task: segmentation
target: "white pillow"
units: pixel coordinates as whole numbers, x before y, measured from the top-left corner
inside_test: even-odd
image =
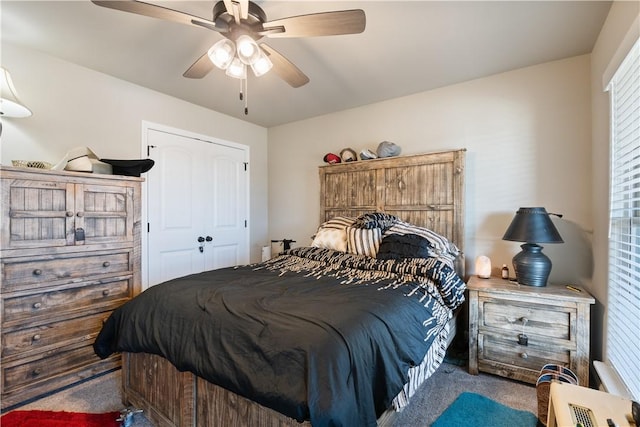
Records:
[[[313,247],[325,248],[343,252],[347,252],[347,236],[344,229],[330,228],[320,228],[316,234],[311,245]]]

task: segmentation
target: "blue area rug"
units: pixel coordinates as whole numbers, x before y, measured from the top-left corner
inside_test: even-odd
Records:
[[[536,427],[537,423],[537,418],[533,413],[526,411],[514,409],[492,400],[484,396],[475,393],[465,392],[458,396],[455,400],[431,426],[434,427]]]

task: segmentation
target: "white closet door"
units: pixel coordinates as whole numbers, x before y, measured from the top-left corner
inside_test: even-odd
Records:
[[[205,238],[205,270],[215,269],[249,263],[247,235],[247,175],[244,151],[233,147],[217,146],[215,150],[206,149],[205,163],[206,187],[204,193],[211,195],[203,201],[205,205],[202,231]]]
[[[148,201],[148,286],[154,285],[170,279],[207,270],[248,263],[247,197],[248,187],[248,174],[245,170],[247,151],[241,148],[207,142],[187,136],[148,128],[147,135],[150,156],[156,163],[147,175]]]

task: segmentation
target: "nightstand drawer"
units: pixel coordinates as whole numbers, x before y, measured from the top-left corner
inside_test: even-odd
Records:
[[[488,334],[478,334],[478,363],[502,364],[531,370],[537,377],[541,368],[548,363],[552,363],[564,366],[570,366],[570,359],[571,353],[569,349],[551,345],[542,341],[529,338],[529,344],[526,346],[519,345],[516,340],[503,336],[499,336]]]
[[[573,327],[576,317],[576,310],[551,305],[524,303],[506,299],[497,299],[484,296],[480,296],[479,303],[480,330],[489,329],[517,334],[522,333],[529,335],[536,335],[563,340],[570,340],[574,334]]]

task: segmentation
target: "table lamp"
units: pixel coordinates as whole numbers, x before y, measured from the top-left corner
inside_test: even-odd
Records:
[[[546,286],[552,265],[551,260],[541,252],[543,248],[537,243],[564,243],[562,239],[544,207],[520,207],[503,237],[503,240],[526,242],[521,245],[522,251],[513,257],[513,265],[518,284],[541,287]]]

